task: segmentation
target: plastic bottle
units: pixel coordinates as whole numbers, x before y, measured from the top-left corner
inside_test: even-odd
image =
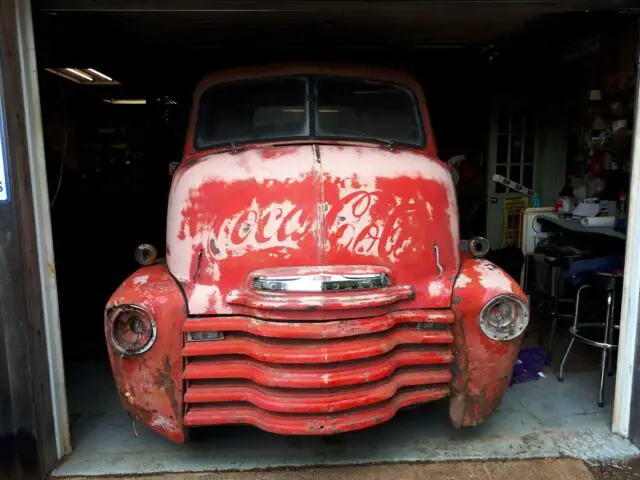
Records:
[[[533,203],[533,208],[540,208],[541,206],[541,201],[540,196],[536,194],[536,195],[533,196],[532,205]]]
[[[618,197],[618,210],[614,230],[623,232],[627,232],[627,225],[628,221],[627,216],[628,201],[628,196],[627,192],[619,192]]]
[[[628,196],[626,192],[619,192],[618,197],[617,215],[619,219],[627,219],[627,198]]]

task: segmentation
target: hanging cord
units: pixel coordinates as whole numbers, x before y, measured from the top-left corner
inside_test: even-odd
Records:
[[[66,102],[61,78],[57,80],[62,104],[64,128],[63,143],[60,156],[60,164],[58,178],[58,182],[50,204],[50,208],[53,208],[60,191],[62,183],[68,140],[68,120]]]

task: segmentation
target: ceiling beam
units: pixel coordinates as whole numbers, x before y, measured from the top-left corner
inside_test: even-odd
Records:
[[[80,12],[211,12],[215,13],[236,12],[256,13],[275,12],[370,12],[370,11],[398,13],[406,12],[467,13],[471,10],[485,13],[489,10],[498,13],[508,13],[503,10],[527,10],[540,13],[551,13],[574,12],[589,10],[623,10],[632,8],[635,2],[630,0],[450,0],[376,1],[372,0],[324,1],[309,0],[305,1],[276,0],[268,1],[246,0],[65,0],[33,0],[34,10],[57,12],[71,11]]]

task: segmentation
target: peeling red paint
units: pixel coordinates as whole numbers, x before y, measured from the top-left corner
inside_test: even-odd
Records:
[[[156,265],[148,267],[143,267],[126,280],[107,304],[107,311],[116,305],[135,304],[143,306],[154,316],[158,329],[157,339],[150,350],[140,356],[122,357],[110,348],[109,353],[110,361],[118,393],[125,408],[133,413],[144,423],[168,438],[176,442],[184,441],[182,401],[182,324],[186,318],[184,302],[177,286],[164,265]],[[106,332],[108,346],[110,341]]]
[[[184,172],[174,181],[168,221],[167,241],[171,253],[167,259],[170,270],[184,285],[191,314],[242,314],[243,310],[228,302],[230,292],[236,290],[256,267],[375,264],[391,268],[399,284],[412,285],[415,296],[407,301],[403,308],[446,308],[450,304],[453,282],[459,263],[455,193],[448,173],[439,161],[409,151],[390,159],[390,152],[379,148],[364,148],[366,160],[355,158],[346,147],[341,151],[334,146],[322,145],[318,147],[322,159],[321,176],[317,170],[312,146],[302,145],[287,148],[288,154],[269,160],[270,166],[262,165],[264,149],[212,155]],[[264,172],[250,178],[236,175],[240,159],[250,163],[252,171]],[[193,280],[198,267],[200,275]]]
[[[457,317],[453,330],[456,350],[455,373],[451,386],[452,394],[450,409],[450,415],[454,426],[473,426],[483,423],[499,405],[503,395],[509,385],[515,360],[521,343],[521,337],[505,342],[491,340],[482,331],[478,321],[482,308],[493,298],[501,294],[514,294],[526,303],[526,297],[516,282],[494,265],[485,260],[472,259],[464,261],[453,293],[461,300],[452,307]]]

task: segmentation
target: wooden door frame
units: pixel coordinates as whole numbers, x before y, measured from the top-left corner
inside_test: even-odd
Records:
[[[0,391],[9,411],[3,411],[0,435],[3,462],[0,466],[0,478],[40,479],[45,477],[70,448],[62,359],[51,229],[34,43],[30,2],[23,0],[0,0],[0,28],[3,40],[0,44],[0,67],[3,122],[2,142],[8,165],[12,202],[0,204],[0,299]]]

